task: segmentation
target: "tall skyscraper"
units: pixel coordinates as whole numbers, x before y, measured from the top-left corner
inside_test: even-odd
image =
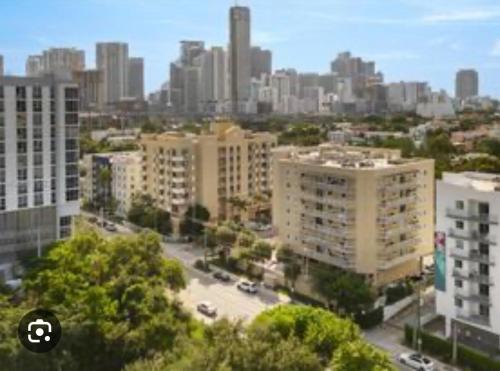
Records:
[[[250,9],[247,7],[234,6],[230,10],[230,84],[232,107],[233,113],[243,112],[242,108],[249,99],[251,90],[251,54],[250,49],[251,41],[250,26],[251,24]]]
[[[0,55],[0,76],[3,76],[4,74],[4,60],[2,55]]]
[[[71,80],[61,80],[49,75],[41,78],[13,77],[0,77],[0,178],[0,280],[12,278],[12,262],[23,256],[36,255],[38,249],[71,234],[72,217],[79,213],[79,172],[78,168],[79,150],[78,88]]]
[[[213,47],[203,54],[201,64],[201,80],[200,84],[201,90],[200,103],[204,112],[215,113],[223,111],[223,107],[226,99],[227,72],[226,53],[222,47]]]
[[[194,62],[195,58],[201,55],[205,50],[205,46],[203,41],[181,40],[180,60],[179,61],[181,65],[186,66],[192,66]]]
[[[78,71],[73,71],[72,75],[75,82],[78,83],[79,89],[80,111],[86,111],[101,110],[103,105],[103,99],[102,95],[103,91],[102,87],[103,83],[103,74],[101,70],[93,69]]]
[[[456,75],[455,88],[455,97],[461,100],[464,100],[471,97],[477,96],[479,92],[479,79],[477,71],[473,69],[463,69],[458,71]]]
[[[259,47],[251,47],[251,77],[256,78],[260,78],[262,74],[268,74],[268,75],[272,73],[272,52],[269,50],[262,49]]]
[[[128,44],[117,42],[110,42],[106,43],[96,43],[96,65],[98,69],[103,71],[103,99],[105,104],[112,104],[120,101],[120,99],[128,95],[128,63],[129,59],[128,54]]]
[[[128,95],[129,97],[133,97],[139,100],[144,100],[144,62],[143,58],[129,58],[128,65],[129,86]]]

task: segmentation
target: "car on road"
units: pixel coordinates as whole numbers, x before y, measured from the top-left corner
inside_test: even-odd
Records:
[[[209,317],[213,318],[217,317],[217,308],[211,303],[207,301],[202,301],[204,302],[200,302],[197,306],[197,310],[201,313]]]
[[[230,282],[231,280],[231,278],[229,274],[225,272],[221,271],[216,271],[213,275],[214,278],[223,282]]]
[[[108,232],[117,232],[117,226],[112,223],[106,223],[104,227]]]
[[[403,353],[398,356],[399,362],[409,367],[419,371],[431,371],[435,370],[435,366],[433,361],[426,357],[418,353]]]
[[[242,291],[248,293],[252,294],[256,294],[258,290],[257,291],[257,287],[256,283],[249,281],[241,281],[237,284],[237,288]]]

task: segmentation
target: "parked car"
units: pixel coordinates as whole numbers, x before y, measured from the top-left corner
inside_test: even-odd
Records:
[[[98,221],[97,217],[93,216],[89,216],[91,217],[88,217],[88,222],[94,224],[98,222]]]
[[[401,363],[409,367],[419,371],[431,371],[435,370],[435,366],[433,362],[428,358],[418,353],[401,353],[398,358]]]
[[[204,302],[200,302],[197,306],[197,310],[201,313],[209,317],[213,318],[217,317],[217,308],[211,303],[207,301],[202,301]]]
[[[104,227],[107,231],[112,232],[117,232],[117,228],[115,224],[111,223],[106,223]]]
[[[214,278],[221,281],[226,282],[230,282],[231,280],[231,278],[229,274],[225,272],[221,271],[216,271],[213,275]]]
[[[256,294],[258,290],[257,291],[257,286],[255,283],[248,281],[241,281],[237,284],[237,288],[242,291],[252,294]]]

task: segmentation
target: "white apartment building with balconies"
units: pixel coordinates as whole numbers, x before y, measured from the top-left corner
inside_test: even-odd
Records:
[[[499,218],[500,204],[500,178],[496,174],[467,173],[444,173],[443,179],[437,182],[436,227],[436,296],[437,312],[446,318],[446,336],[452,336],[454,330],[459,341],[468,345],[491,351],[498,351],[500,347],[500,287],[500,254],[499,250],[500,238]]]

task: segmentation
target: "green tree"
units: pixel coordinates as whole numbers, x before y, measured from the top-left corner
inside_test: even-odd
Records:
[[[296,289],[295,288],[295,284],[297,280],[301,273],[302,267],[297,256],[293,252],[289,247],[283,246],[278,250],[277,255],[277,260],[284,264],[284,274],[286,281],[286,283],[291,285],[292,290]]]
[[[236,242],[237,238],[237,233],[229,227],[222,225],[217,228],[216,233],[216,237],[217,243],[221,246],[223,250],[222,252],[225,259],[228,255],[230,250]]]
[[[158,236],[151,234],[111,238],[104,238],[93,231],[79,232],[70,240],[56,244],[25,277],[24,286],[26,299],[18,306],[0,306],[0,317],[14,319],[17,312],[25,307],[36,307],[49,308],[56,313],[64,329],[61,341],[54,351],[43,357],[39,356],[31,366],[22,369],[120,370],[127,363],[144,357],[152,352],[162,352],[171,349],[178,338],[187,336],[193,327],[193,322],[176,301],[165,294],[165,287],[175,292],[186,286],[182,268],[178,262],[164,258]],[[17,342],[10,345],[8,351],[0,351],[0,365],[14,364],[18,367],[31,359]],[[6,328],[0,326],[0,339],[6,339],[16,326]]]
[[[343,310],[348,314],[355,314],[369,307],[373,304],[373,295],[369,286],[360,276],[350,272],[340,270],[323,264],[319,264],[311,269],[313,281],[313,285],[316,291],[331,303],[333,302],[337,307]]]
[[[210,214],[207,208],[199,204],[195,204],[190,206],[185,213],[183,219],[180,224],[180,233],[185,236],[199,236],[203,235],[204,231],[204,224],[210,220]]]
[[[172,225],[170,213],[164,210],[158,208],[154,205],[154,201],[150,195],[144,194],[139,194],[134,197],[131,207],[128,213],[127,218],[130,222],[144,228],[149,228],[157,231],[163,235],[169,235],[172,231]]]
[[[258,240],[253,243],[251,250],[251,253],[254,258],[260,260],[270,259],[272,255],[273,248],[271,244],[263,240]]]
[[[332,370],[351,371],[387,371],[396,370],[387,354],[382,352],[366,342],[359,340],[354,341],[341,344],[335,352],[330,366]]]

